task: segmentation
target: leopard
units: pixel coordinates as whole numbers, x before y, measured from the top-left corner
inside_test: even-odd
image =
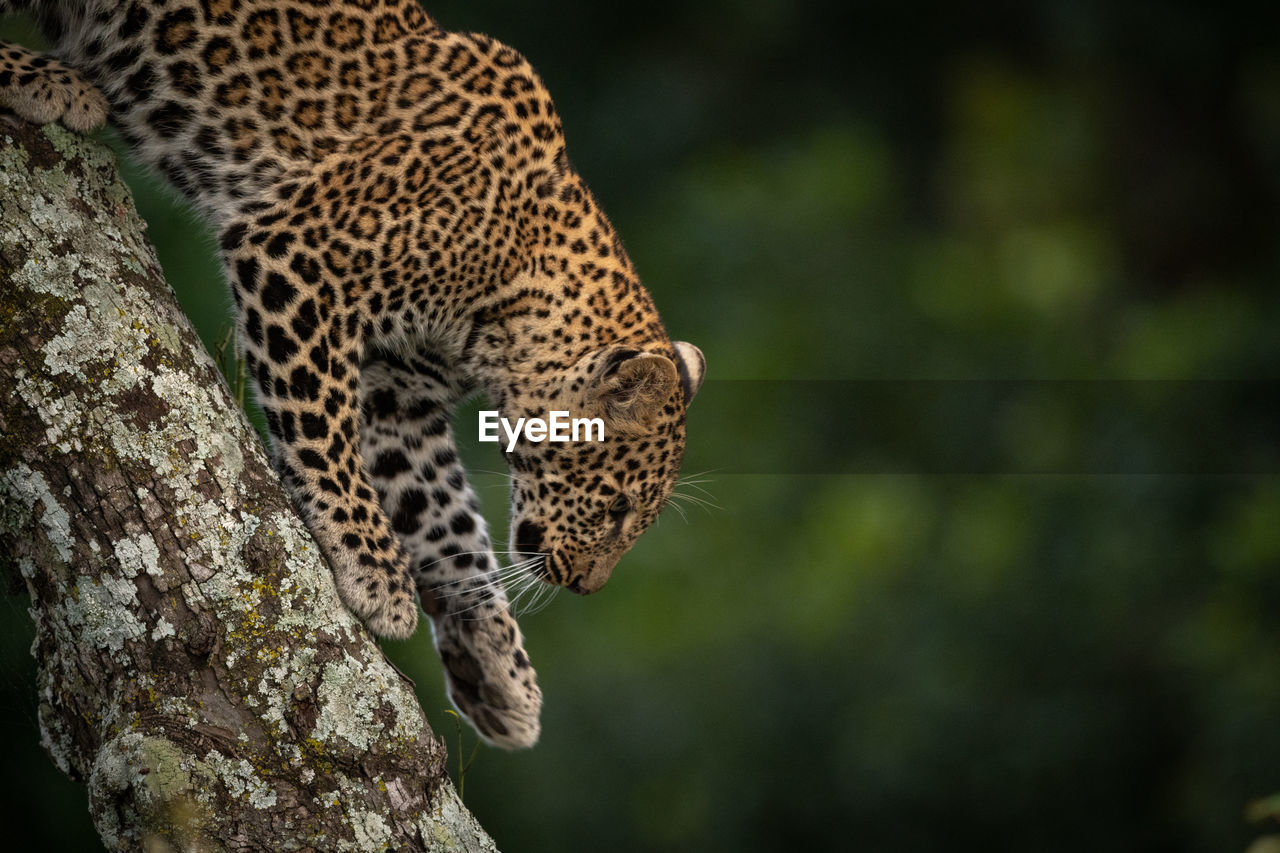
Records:
[[[110,122],[136,160],[161,176],[210,224],[231,294],[240,351],[265,417],[276,466],[329,565],[341,600],[375,635],[404,640],[416,631],[420,608],[429,618],[449,698],[485,741],[509,749],[529,747],[539,740],[542,694],[507,592],[513,578],[586,595],[597,591],[671,497],[685,452],[687,411],[705,376],[706,359],[695,345],[670,338],[615,229],[566,154],[563,125],[545,85],[523,54],[486,34],[446,31],[413,0],[0,0],[0,11],[32,16],[50,43],[46,53],[0,41],[0,106],[33,123],[56,122],[85,133]],[[460,404],[479,394],[512,422],[560,410],[602,421],[599,441],[539,442],[527,436],[502,450],[510,478],[509,552],[497,551],[458,449],[454,423]]]

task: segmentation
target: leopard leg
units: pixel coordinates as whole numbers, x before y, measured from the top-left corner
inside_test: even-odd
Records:
[[[450,381],[448,365],[428,352],[407,360],[382,355],[362,367],[363,414],[361,441],[365,464],[392,525],[408,553],[423,606],[431,617],[434,641],[445,668],[448,693],[454,704],[489,742],[508,748],[531,747],[539,737],[541,693],[523,644],[523,638],[498,578],[498,562],[493,553],[486,523],[456,451],[450,423],[453,409],[469,390]]]
[[[7,42],[0,42],[0,107],[7,107],[29,122],[43,124],[59,120],[69,129],[82,133],[104,125],[108,112],[108,105],[103,95],[77,72],[55,59]]]
[[[337,589],[346,606],[379,635],[404,639],[416,629],[418,612],[406,558],[368,482],[359,448],[361,340],[349,331],[355,324],[298,280],[296,272],[280,265],[258,247],[263,241],[252,238],[227,242],[229,271],[239,309],[240,342],[272,435],[279,470],[334,572]]]

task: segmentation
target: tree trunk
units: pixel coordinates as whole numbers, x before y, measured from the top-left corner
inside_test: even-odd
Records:
[[[329,570],[274,474],[254,433],[173,297],[107,148],[51,125],[40,129],[0,114],[0,564],[30,592],[35,630],[42,743],[63,772],[87,782],[92,819],[108,848],[159,850],[494,850],[493,843],[461,804],[444,774],[445,747],[433,735],[410,686],[386,661],[375,641],[340,604]]]

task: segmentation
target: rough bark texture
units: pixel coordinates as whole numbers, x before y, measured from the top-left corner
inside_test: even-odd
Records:
[[[251,429],[173,298],[107,148],[53,126],[38,129],[0,114],[0,562],[30,593],[36,630],[40,726],[44,745],[61,770],[87,783],[92,817],[109,849],[493,850],[492,842],[458,800],[443,771],[444,748],[434,737],[412,691],[338,599],[327,567],[290,504]]]

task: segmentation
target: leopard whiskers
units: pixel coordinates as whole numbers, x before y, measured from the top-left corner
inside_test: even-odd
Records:
[[[669,498],[669,501],[674,502],[676,506],[687,505],[698,506],[709,513],[713,510],[723,510],[723,507],[710,498],[694,494],[686,493],[673,492]]]
[[[532,615],[547,606],[560,590],[559,586],[545,582],[535,568],[545,560],[550,558],[550,554],[534,552],[502,552],[509,554],[515,553],[527,559],[514,564],[511,568],[520,567],[520,573],[505,583],[513,614],[520,616]]]
[[[687,524],[689,520],[685,507],[677,501],[672,499],[675,496],[669,496],[668,500],[666,505],[679,514],[683,521]],[[657,523],[661,523],[662,518],[661,514],[657,519]]]
[[[489,469],[473,468],[475,469],[469,469],[472,474],[481,474],[490,475],[501,478],[501,482],[485,483],[477,485],[473,484],[473,488],[484,489],[496,489],[498,488],[509,489],[515,481],[515,476],[508,471],[507,472]]]
[[[531,571],[526,571],[522,577],[515,579],[510,585],[509,590],[512,612],[521,617],[529,616],[542,610],[553,601],[562,587],[547,583]],[[544,556],[538,556],[529,561],[533,566],[542,560]]]
[[[682,478],[676,481],[675,490],[679,491],[682,487],[696,491],[707,497],[714,497],[711,492],[702,486],[705,484],[717,482],[712,478],[698,478],[698,475],[691,475],[690,477]]]
[[[449,580],[442,580],[429,583],[431,587],[438,594],[448,596],[485,587],[502,586],[508,581],[513,580],[526,573],[529,566],[536,562],[538,558],[524,559],[505,566],[500,564],[486,570],[469,574]],[[519,552],[495,552],[488,550],[464,552],[423,565],[423,569],[464,554],[483,555],[495,554],[512,555],[523,557],[528,556]]]
[[[715,482],[708,478],[700,478],[702,475],[695,474],[678,480],[676,485],[669,497],[667,505],[673,507],[687,523],[688,519],[686,509],[692,506],[696,506],[709,514],[714,510],[723,510],[722,506],[715,502],[713,493],[704,488],[702,484]]]
[[[432,593],[438,599],[463,604],[459,607],[447,607],[450,617],[479,620],[487,617],[489,607],[510,609],[513,613],[524,614],[535,612],[547,604],[557,588],[542,582],[534,571],[534,567],[544,560],[546,555],[531,555],[526,552],[484,550],[459,553],[486,554],[491,553],[524,558],[504,566],[500,566],[480,573],[432,584]],[[427,565],[422,568],[451,559],[455,554]]]
[[[449,579],[430,580],[425,583],[436,596],[446,598],[470,592],[496,588],[501,589],[502,583],[509,576],[514,577],[518,572],[514,567],[498,564],[482,571],[474,571]],[[419,574],[438,564],[447,563],[459,556],[468,555],[490,555],[495,553],[488,549],[475,551],[459,552],[421,566],[416,570]]]
[[[477,473],[498,476],[503,478],[509,481],[514,480],[514,476],[508,471],[504,471],[481,468],[467,468],[472,473]]]

